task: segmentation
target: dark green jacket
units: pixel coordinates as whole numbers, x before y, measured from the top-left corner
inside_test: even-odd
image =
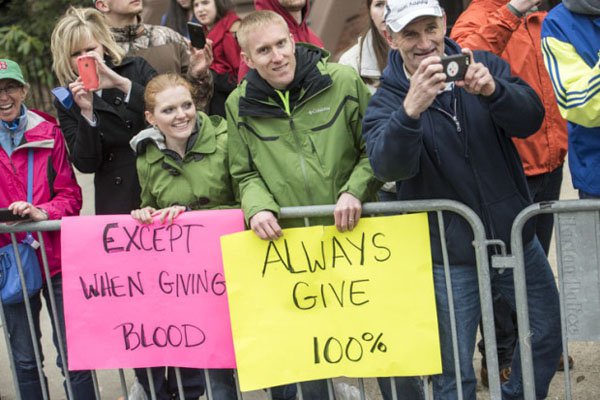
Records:
[[[237,89],[231,94],[226,103],[231,174],[239,184],[242,208],[247,220],[261,210],[269,210],[278,215],[280,207],[289,206],[335,204],[341,192],[349,192],[363,202],[374,198],[374,193],[381,184],[375,180],[365,152],[365,144],[361,132],[361,121],[370,96],[369,91],[353,68],[327,62],[328,53],[318,48],[298,43],[296,47],[297,64],[295,78],[288,91],[289,101],[285,101],[286,93],[278,93],[261,78],[255,70],[251,70]]]
[[[185,155],[183,159],[175,152],[166,148],[164,142],[164,136],[155,128],[149,128],[141,132],[131,141],[131,145],[137,153],[137,170],[142,190],[141,195],[141,207],[150,206],[159,209],[175,205],[183,205],[193,210],[206,209],[234,208],[239,206],[232,183],[228,167],[227,138],[226,123],[221,117],[215,116],[210,117],[199,111],[198,116],[198,128],[189,138]]]

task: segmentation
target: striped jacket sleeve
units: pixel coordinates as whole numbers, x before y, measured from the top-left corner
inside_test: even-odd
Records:
[[[545,65],[550,75],[561,115],[569,121],[587,127],[595,127],[600,126],[600,53],[594,66],[590,67],[577,53],[573,45],[559,40],[555,37],[547,36],[542,39],[542,47]]]

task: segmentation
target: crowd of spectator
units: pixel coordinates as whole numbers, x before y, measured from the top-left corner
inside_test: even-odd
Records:
[[[95,214],[129,214],[140,223],[169,223],[188,210],[241,208],[248,228],[265,241],[283,237],[285,228],[305,225],[305,220],[279,220],[280,207],[336,204],[332,218],[311,219],[311,224],[334,224],[340,232],[351,231],[360,223],[363,202],[449,198],[467,205],[481,218],[488,238],[510,243],[511,225],[518,213],[533,202],[558,200],[568,148],[572,179],[582,198],[600,198],[600,22],[600,5],[597,0],[566,0],[552,9],[539,0],[473,0],[450,30],[439,0],[365,0],[370,24],[358,40],[335,64],[320,38],[308,27],[309,0],[254,0],[256,10],[240,19],[229,0],[172,0],[152,17],[162,25],[149,24],[151,2],[116,0],[94,0],[89,8],[69,8],[56,24],[51,39],[53,70],[63,90],[54,103],[58,120],[24,106],[29,87],[17,63],[0,58],[0,206],[35,222],[78,214],[83,200],[72,169],[94,174]],[[472,230],[455,214],[443,213],[458,338],[458,360],[454,360],[450,309],[439,230],[432,228],[430,234],[443,372],[432,377],[434,399],[457,399],[456,365],[460,367],[463,398],[476,399],[476,378],[472,363],[481,314]],[[553,229],[553,216],[539,216],[523,233],[536,396],[544,399],[557,368],[563,364],[558,290],[547,258]],[[491,280],[503,399],[517,399],[523,396],[512,271],[492,271]],[[42,399],[45,383],[36,363],[24,303],[3,305],[21,395],[27,399]],[[56,300],[58,324],[64,330],[58,232],[44,233],[53,286],[30,297],[37,340],[42,297]],[[151,385],[159,399],[178,398],[175,377],[171,368],[152,368],[150,380],[146,370],[136,370],[137,378],[149,396]],[[210,370],[209,374],[214,400],[237,400],[233,370]],[[205,392],[204,371],[181,368],[186,399],[196,399]],[[70,372],[74,399],[94,399],[90,371]],[[396,377],[395,390],[400,399],[423,399],[425,394],[418,378]],[[329,389],[324,379],[300,384],[305,399],[328,399]],[[195,48],[189,42],[188,22],[201,24],[206,38],[205,47]],[[83,57],[94,60],[97,87],[89,88],[78,61]],[[296,384],[271,388],[275,400],[291,400],[297,397]],[[33,199],[27,199],[28,157],[33,157],[36,179]],[[392,399],[390,379],[378,379],[384,399]],[[460,64],[444,62],[447,57],[464,60],[464,75],[452,79]],[[483,355],[481,380],[488,381],[484,347],[480,344]],[[437,226],[437,215],[430,214],[430,226]],[[8,235],[0,235],[0,244],[9,243]]]

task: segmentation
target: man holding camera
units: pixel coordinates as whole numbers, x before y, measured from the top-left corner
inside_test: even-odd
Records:
[[[514,138],[513,141],[521,158],[533,202],[554,201],[559,199],[563,174],[563,165],[567,152],[567,124],[561,115],[553,94],[553,86],[549,76],[545,69],[541,46],[541,36],[542,24],[546,15],[547,1],[533,0],[473,0],[455,23],[450,36],[462,46],[494,53],[509,63],[512,73],[527,82],[537,93],[544,106],[545,112],[544,122],[536,133],[526,138]],[[494,308],[496,335],[498,346],[498,355],[503,381],[508,379],[512,357],[517,340],[516,317],[502,300],[494,300]],[[554,217],[551,213],[536,216],[536,234],[547,255],[549,251],[553,230]],[[482,341],[477,344],[482,355],[481,379],[483,384],[487,387],[487,376],[486,359]],[[569,355],[569,366],[573,368],[573,359]],[[559,371],[564,368],[561,360]]]
[[[498,239],[509,245],[512,222],[519,212],[531,202],[521,162],[510,137],[527,137],[539,129],[544,116],[543,106],[535,92],[522,80],[511,75],[508,64],[492,53],[462,49],[446,36],[445,15],[437,0],[388,0],[385,17],[387,28],[386,37],[392,49],[382,85],[370,102],[363,123],[369,158],[376,176],[383,181],[399,180],[398,199],[405,200],[444,198],[459,201],[474,210],[483,222],[488,239]],[[528,224],[523,232],[530,318],[537,399],[545,397],[561,353],[560,326],[558,295],[552,272],[532,226]],[[473,233],[468,223],[456,214],[444,213],[445,234],[451,275],[463,394],[465,399],[476,399],[476,382],[472,361],[480,311],[476,262],[472,245]],[[457,398],[449,306],[444,274],[443,259],[436,215],[430,215],[430,232],[442,355],[443,374],[433,377],[435,397],[441,399]],[[500,273],[495,270],[491,272],[492,287],[505,298],[510,307],[515,308],[513,274],[510,269]],[[522,398],[520,358],[516,355],[513,361],[511,378],[502,387],[504,399]],[[441,59],[462,54],[467,58],[448,62]],[[449,75],[458,80],[449,81]]]

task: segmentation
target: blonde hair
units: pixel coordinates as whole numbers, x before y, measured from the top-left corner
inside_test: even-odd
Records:
[[[155,76],[147,83],[144,94],[145,110],[153,114],[156,106],[156,96],[160,93],[170,88],[181,86],[186,88],[190,93],[193,100],[195,98],[194,91],[190,82],[178,74],[172,73],[166,73]]]
[[[242,19],[238,30],[236,34],[238,42],[243,51],[247,53],[251,49],[248,49],[248,35],[256,29],[273,23],[281,25],[289,34],[289,28],[286,22],[282,16],[272,11],[266,10],[252,12]]]
[[[108,56],[114,65],[120,64],[126,52],[115,41],[102,13],[94,8],[80,8],[70,7],[65,14],[58,22],[53,31],[51,38],[51,49],[53,56],[53,68],[61,84],[66,86],[77,78],[77,75],[71,66],[71,55],[74,49],[78,47],[86,40],[93,39],[103,46],[105,54],[100,56]]]

